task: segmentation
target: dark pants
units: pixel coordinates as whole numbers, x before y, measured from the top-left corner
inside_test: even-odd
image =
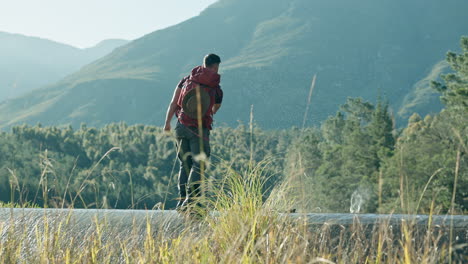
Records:
[[[188,127],[178,122],[175,129],[176,136],[178,144],[179,155],[178,156],[180,164],[179,177],[178,181],[179,195],[180,200],[177,205],[178,208],[194,205],[194,201],[201,196],[201,192],[200,188],[201,184],[201,172],[202,164],[206,169],[206,160],[210,156],[209,129],[203,128],[202,140],[200,141],[198,128]],[[206,154],[205,159],[202,158],[203,154],[200,157],[200,153]]]

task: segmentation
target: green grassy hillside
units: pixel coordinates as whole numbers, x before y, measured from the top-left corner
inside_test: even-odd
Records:
[[[441,75],[446,73],[450,70],[448,63],[445,61],[441,61],[436,63],[430,71],[428,75],[414,85],[413,88],[408,95],[406,95],[403,101],[402,106],[399,110],[398,115],[401,119],[405,120],[409,118],[412,114],[417,113],[423,116],[429,114],[433,114],[439,112],[442,108],[442,104],[439,98],[440,94],[431,86],[431,81],[439,80]]]
[[[246,122],[249,117],[250,106],[254,104],[255,118],[260,126],[267,128],[281,128],[301,125],[311,78],[316,73],[318,77],[307,124],[317,123],[336,111],[337,107],[350,96],[373,100],[380,95],[388,97],[395,113],[404,106],[406,96],[413,91],[415,84],[430,73],[433,65],[442,60],[448,49],[457,49],[460,36],[467,33],[468,25],[465,10],[468,10],[468,2],[460,0],[437,1],[369,0],[348,1],[344,0],[254,0],[222,0],[208,8],[198,16],[177,25],[151,33],[120,48],[55,84],[16,99],[0,104],[0,126],[4,128],[19,123],[41,123],[51,125],[68,123],[76,126],[83,122],[99,126],[111,122],[124,121],[131,123],[162,124],[167,105],[176,84],[194,66],[199,65],[205,53],[216,52],[222,57],[222,86],[225,92],[224,106],[217,117],[218,122],[234,125],[240,120]],[[421,100],[412,109],[426,109],[430,101]]]

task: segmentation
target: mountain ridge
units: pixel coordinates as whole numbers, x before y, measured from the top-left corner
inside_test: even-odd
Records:
[[[371,101],[382,95],[388,98],[396,112],[403,106],[404,99],[419,81],[427,76],[427,70],[442,59],[447,50],[458,47],[458,40],[468,27],[463,11],[468,3],[458,0],[449,0],[443,3],[418,0],[411,2],[386,0],[379,2],[364,0],[352,2],[341,0],[319,1],[295,0],[287,2],[278,0],[269,1],[223,0],[210,6],[198,16],[176,25],[146,35],[120,48],[54,84],[26,96],[0,104],[0,126],[5,128],[18,123],[69,124],[76,126],[83,122],[97,126],[112,122],[125,121],[129,123],[162,124],[166,108],[176,83],[195,66],[200,64],[203,56],[211,52],[221,55],[222,86],[225,92],[224,105],[216,119],[229,125],[248,121],[250,113],[250,106],[254,105],[256,122],[264,128],[282,128],[301,125],[311,79],[314,74],[318,75],[307,125],[316,124],[335,112],[348,96],[359,96]]]
[[[81,66],[88,64],[113,50],[117,47],[128,43],[128,41],[119,39],[105,40],[90,48],[82,49],[66,44],[44,38],[27,36],[20,34],[4,32],[0,32],[0,88],[0,101],[13,98],[37,88],[42,87],[50,83],[56,82],[75,71],[79,70]]]

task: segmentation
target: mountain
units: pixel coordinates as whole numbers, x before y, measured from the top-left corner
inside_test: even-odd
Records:
[[[98,59],[108,54],[114,50],[115,49],[128,43],[130,42],[128,40],[118,39],[108,39],[100,42],[94,46],[89,48],[82,49],[81,52],[90,58],[94,60]]]
[[[116,39],[114,40],[106,40],[91,48],[84,49],[80,49],[67,45],[48,40],[35,37],[28,37],[23,35],[0,32],[0,101],[18,96],[35,88],[38,88],[58,81],[67,75],[79,70],[83,66],[109,53],[117,47],[127,43],[129,41]]]
[[[161,125],[175,85],[192,67],[200,64],[203,56],[211,52],[219,54],[223,61],[221,65],[222,85],[225,95],[223,106],[216,118],[219,124],[237,125],[238,121],[248,122],[250,110],[253,104],[255,121],[264,128],[283,128],[293,126],[301,126],[312,76],[317,73],[317,81],[313,94],[307,125],[320,122],[330,115],[350,96],[374,101],[379,95],[388,98],[396,114],[411,99],[406,96],[413,93],[417,83],[431,73],[435,64],[442,60],[448,50],[457,50],[460,37],[468,31],[467,13],[468,0],[411,0],[354,0],[221,0],[206,9],[198,16],[171,27],[156,31],[117,49],[57,83],[0,104],[0,126],[5,128],[18,123],[69,124],[76,126],[83,122],[96,126],[118,121]],[[423,100],[414,109],[424,109],[430,103]]]
[[[444,60],[435,64],[430,71],[427,76],[426,76],[415,84],[411,90],[404,98],[401,106],[398,112],[398,117],[406,121],[413,113],[417,113],[423,116],[440,112],[443,106],[439,98],[439,94],[431,85],[431,81],[441,81],[440,76],[444,74],[447,74],[450,70],[449,64]]]

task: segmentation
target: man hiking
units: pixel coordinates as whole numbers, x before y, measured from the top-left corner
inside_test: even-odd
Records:
[[[205,167],[205,162],[210,155],[210,145],[209,138],[212,127],[213,119],[213,115],[218,111],[221,106],[223,95],[220,85],[220,76],[218,73],[219,65],[221,61],[219,56],[214,54],[209,54],[204,57],[203,65],[194,68],[189,76],[183,78],[178,84],[175,89],[172,100],[167,111],[164,131],[171,131],[171,120],[174,114],[176,114],[178,121],[174,131],[177,139],[178,155],[180,166],[178,181],[179,195],[180,200],[177,205],[177,210],[185,210],[196,205],[201,206],[198,200],[201,195],[201,182]]]

